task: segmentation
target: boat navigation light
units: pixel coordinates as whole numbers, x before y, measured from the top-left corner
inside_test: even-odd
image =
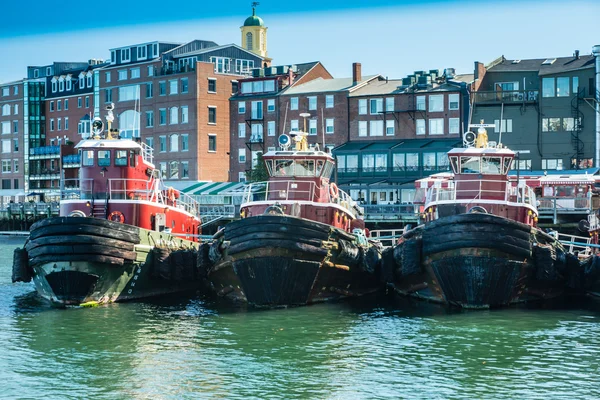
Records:
[[[92,132],[94,136],[95,137],[99,137],[102,132],[103,132],[104,128],[104,124],[102,120],[98,117],[95,117],[92,123]]]
[[[278,141],[281,148],[285,151],[290,145],[290,136],[287,135],[287,134],[283,134],[279,136]]]

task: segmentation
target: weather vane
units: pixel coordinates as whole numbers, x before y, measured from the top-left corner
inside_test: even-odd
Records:
[[[251,4],[253,9],[254,9],[261,3],[254,1],[256,2],[252,2]]]

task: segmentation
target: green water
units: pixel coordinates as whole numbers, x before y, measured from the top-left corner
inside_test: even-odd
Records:
[[[10,284],[12,249],[23,241],[3,238],[0,244],[0,398],[55,399],[297,399],[455,398],[474,399],[595,399],[600,397],[600,304],[591,301],[552,308],[523,308],[494,311],[460,312],[422,303],[383,298],[289,309],[252,311],[220,306],[200,295],[194,298],[171,298],[142,303],[117,304],[88,309],[53,309],[36,295],[31,284]]]

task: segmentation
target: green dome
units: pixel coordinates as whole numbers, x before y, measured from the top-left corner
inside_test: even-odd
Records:
[[[263,20],[259,17],[255,15],[252,15],[245,20],[244,25],[245,26],[259,26],[263,27],[265,25],[264,24]]]

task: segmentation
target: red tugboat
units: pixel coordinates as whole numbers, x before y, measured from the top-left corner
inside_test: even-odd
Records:
[[[278,139],[283,150],[267,152],[263,157],[269,176],[269,181],[249,185],[245,193],[245,201],[241,206],[241,219],[229,224],[215,235],[215,242],[208,248],[202,248],[200,257],[209,264],[208,279],[213,290],[220,296],[257,306],[277,306],[300,305],[362,295],[376,291],[380,286],[375,273],[380,260],[379,246],[367,239],[361,209],[349,196],[329,180],[334,168],[334,160],[331,155],[307,144],[306,133],[295,132],[290,135],[283,135]],[[292,139],[295,143],[295,150],[287,150]]]
[[[483,308],[496,307],[529,300],[554,297],[561,294],[565,288],[566,280],[563,275],[568,263],[578,263],[576,257],[566,253],[562,245],[552,236],[536,228],[538,218],[535,193],[526,185],[512,185],[507,176],[515,155],[514,151],[487,141],[486,124],[478,124],[478,136],[471,132],[465,134],[466,148],[455,148],[448,153],[454,176],[437,178],[428,189],[422,213],[423,224],[405,233],[395,247],[386,251],[382,265],[385,278],[397,293],[409,296],[466,308]]]
[[[198,240],[201,224],[198,204],[191,198],[163,185],[153,163],[153,149],[145,144],[129,139],[119,139],[118,133],[110,131],[113,108],[109,106],[107,135],[103,135],[103,122],[97,118],[93,124],[94,136],[77,143],[81,164],[79,179],[64,180],[61,190],[60,217],[45,219],[33,225],[24,249],[16,249],[13,270],[13,281],[29,281],[32,277],[39,294],[57,305],[79,305],[131,300],[192,289],[201,278],[196,269]]]

